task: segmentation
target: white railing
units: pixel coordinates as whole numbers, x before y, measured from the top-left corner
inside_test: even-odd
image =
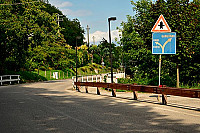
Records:
[[[92,75],[88,75],[82,76],[78,75],[77,77],[77,81],[80,82],[104,82],[104,76],[107,76],[105,77],[106,79],[106,83],[111,83],[111,77],[110,73],[105,73],[107,74]],[[119,72],[121,73],[113,73],[113,77],[114,83],[118,83],[117,80],[119,78],[125,78],[125,73],[123,72]],[[72,79],[72,83],[74,86],[74,82],[76,81],[76,76],[73,76]]]
[[[78,75],[77,77],[77,81],[80,82],[104,82],[103,79],[105,75],[106,74],[101,74],[99,75],[88,75],[82,76]],[[74,86],[74,82],[76,82],[76,76],[73,76],[72,79],[72,83]]]
[[[0,77],[0,81],[2,86],[3,82],[10,82],[11,85],[11,82],[16,81],[19,83],[20,79],[20,75],[3,75],[1,76]]]

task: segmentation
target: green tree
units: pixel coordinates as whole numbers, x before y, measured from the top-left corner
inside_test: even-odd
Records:
[[[0,16],[0,47],[1,51],[0,54],[2,58],[0,60],[1,71],[2,73],[5,69],[18,70],[21,68],[26,69],[31,69],[35,68],[44,67],[45,69],[49,67],[53,67],[57,69],[60,69],[71,65],[69,64],[74,62],[71,60],[75,57],[68,54],[74,53],[73,50],[70,53],[71,47],[67,45],[66,41],[61,33],[57,31],[62,29],[57,25],[56,21],[56,14],[50,14],[44,10],[46,8],[46,4],[42,2],[36,2],[31,0],[28,2],[24,0],[19,0],[17,1],[10,1],[0,2],[7,5],[1,5]],[[20,4],[12,4],[15,2],[22,3]]]
[[[58,14],[63,16],[59,17],[64,20],[60,22],[60,27],[62,28],[61,32],[64,36],[65,39],[67,43],[68,44],[74,47],[75,47],[76,43],[76,39],[77,36],[81,36],[82,39],[84,37],[84,31],[78,19],[75,19],[71,20],[66,17],[68,16],[63,15],[63,14],[60,10],[50,4],[46,4],[44,9],[42,10],[44,10],[50,14],[52,15],[54,14]],[[83,41],[84,40],[80,39],[77,40],[78,41],[78,45],[79,47],[82,43],[83,45]]]
[[[170,77],[172,82],[175,78],[176,68],[176,64],[181,64],[181,70],[180,74],[182,78],[182,82],[186,83],[189,82],[190,84],[199,82],[199,61],[197,58],[199,54],[199,20],[199,1],[195,0],[189,3],[188,0],[160,0],[153,3],[149,0],[140,0],[136,2],[130,1],[133,5],[133,9],[135,13],[134,17],[128,16],[127,19],[128,22],[122,23],[122,39],[123,47],[125,51],[128,55],[126,60],[130,65],[132,69],[131,73],[133,74],[136,72],[140,73],[144,77],[152,78],[157,76],[157,65],[158,59],[157,55],[152,55],[151,52],[152,36],[151,29],[155,23],[158,18],[160,14],[163,14],[170,27],[172,31],[177,33],[177,55],[162,55],[164,63],[166,64],[162,66],[163,78]],[[129,62],[134,59],[133,63]],[[148,67],[150,63],[152,67]]]
[[[91,63],[93,63],[94,62],[94,53],[96,55],[95,53],[97,53],[98,49],[97,45],[92,45],[89,47],[89,51],[91,54],[90,56],[91,56]],[[97,63],[98,61],[95,60],[95,63]],[[95,59],[97,59],[95,58]],[[96,57],[96,56],[95,56]]]
[[[88,47],[86,45],[82,45],[79,47],[78,54],[78,59],[80,63],[79,65],[82,66],[84,66],[88,64],[89,62],[89,58]]]
[[[98,46],[98,55],[100,56],[101,60],[99,63],[101,64],[103,61],[105,64],[105,66],[110,66],[110,57],[109,56],[110,52],[109,45],[110,45],[107,41],[107,40],[103,38],[99,45]]]

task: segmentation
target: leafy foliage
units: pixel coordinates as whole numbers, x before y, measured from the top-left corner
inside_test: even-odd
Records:
[[[1,55],[0,64],[0,71],[2,74],[5,69],[13,70],[17,71],[21,69],[32,70],[36,68],[42,68],[47,69],[51,68],[58,69],[72,68],[76,62],[74,62],[75,56],[75,50],[73,50],[71,46],[74,46],[75,42],[75,39],[77,35],[83,36],[83,31],[80,25],[80,23],[76,18],[72,21],[64,16],[64,21],[60,28],[56,21],[58,13],[63,14],[59,10],[49,4],[39,1],[36,2],[32,0],[27,1],[25,0],[11,0],[7,1],[1,2],[0,9],[0,47],[0,57]],[[14,3],[22,3],[20,4],[12,4]],[[65,29],[61,27],[68,27]]]
[[[199,69],[200,63],[199,57],[200,46],[199,44],[200,32],[199,28],[200,24],[200,7],[200,2],[197,0],[190,2],[187,0],[159,0],[154,3],[150,0],[139,0],[136,2],[131,1],[135,15],[133,16],[127,16],[127,22],[122,22],[122,37],[121,42],[123,45],[124,52],[129,72],[133,77],[153,79],[150,83],[151,84],[157,85],[156,80],[159,78],[156,78],[158,74],[158,55],[151,55],[152,36],[151,29],[155,23],[158,18],[160,14],[163,14],[170,27],[172,31],[177,33],[177,48],[176,55],[163,55],[162,57],[163,61],[162,66],[162,84],[166,84],[170,86],[174,86],[176,79],[176,67],[179,66],[180,68],[181,82],[188,84],[199,83],[200,79],[200,73]]]
[[[107,40],[103,38],[99,45],[97,46],[98,45],[93,45],[89,48],[91,55],[93,61],[94,59],[94,63],[101,64],[102,64],[103,61],[104,63],[104,65],[108,67],[110,67],[110,45],[107,41]],[[121,62],[120,57],[121,59],[120,55],[121,47],[117,46],[113,43],[111,45],[112,53],[113,63],[112,61],[113,65],[113,68],[119,68],[120,60]]]

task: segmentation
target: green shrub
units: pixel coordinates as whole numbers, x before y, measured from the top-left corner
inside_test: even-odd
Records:
[[[46,69],[46,67],[45,66],[41,66],[40,69],[40,70],[45,71]]]
[[[11,71],[6,71],[5,74],[8,75],[20,75],[20,82],[31,82],[42,81],[46,81],[47,79],[46,78],[42,76],[37,74],[38,73],[27,71],[21,71],[17,72]]]

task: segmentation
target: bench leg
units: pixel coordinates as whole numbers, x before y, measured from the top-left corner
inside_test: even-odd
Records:
[[[133,94],[134,98],[132,99],[137,100],[138,98],[138,92],[137,91],[133,91]]]
[[[77,89],[78,92],[82,92],[80,90],[81,86],[78,86]]]
[[[162,103],[163,105],[167,105],[167,95],[163,94],[162,95]]]
[[[97,89],[97,94],[100,95],[100,90],[98,86]]]
[[[88,86],[85,86],[86,93],[88,93]]]
[[[115,97],[116,97],[116,89],[112,89],[112,96]]]

